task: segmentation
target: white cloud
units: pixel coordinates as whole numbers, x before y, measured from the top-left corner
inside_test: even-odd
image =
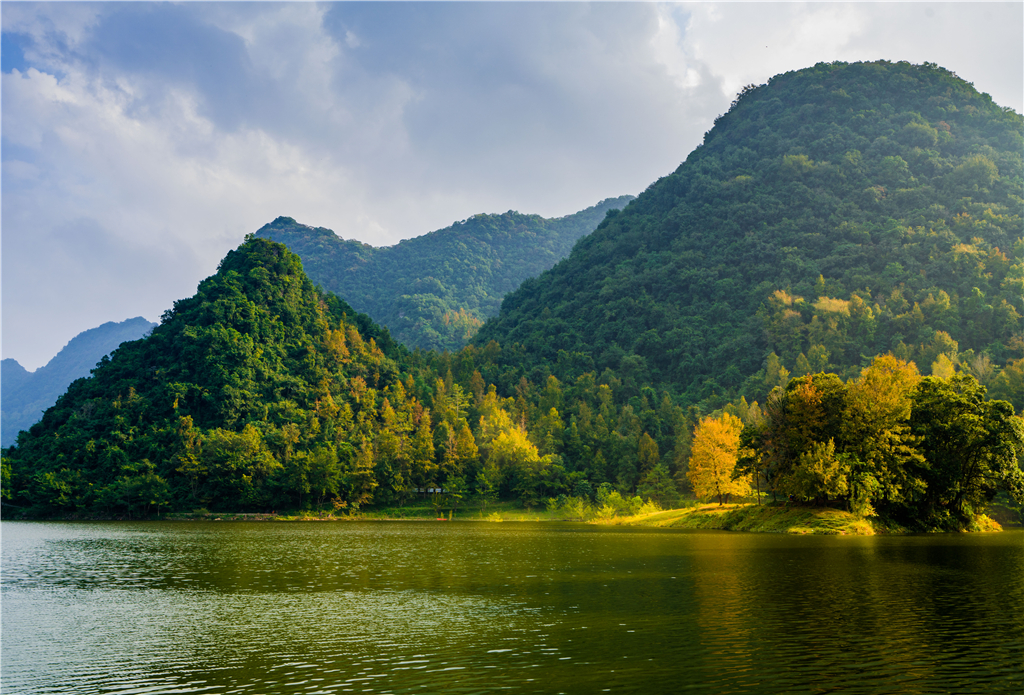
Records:
[[[684,5],[691,15],[684,34],[685,51],[709,66],[714,74],[721,77],[727,93],[734,94],[746,83],[763,83],[776,74],[807,67],[819,62],[883,60],[937,63],[989,92],[998,103],[1024,111],[1024,62],[1020,61],[1024,48],[1024,3],[936,2],[818,3],[694,3]]]

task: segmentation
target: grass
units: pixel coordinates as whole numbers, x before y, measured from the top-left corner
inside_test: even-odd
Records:
[[[584,518],[569,516],[565,509],[548,510],[542,507],[527,509],[513,501],[492,502],[486,505],[470,499],[451,515],[451,521],[525,522],[580,521],[600,525],[640,526],[661,528],[723,530],[762,533],[780,533],[810,535],[864,535],[909,533],[908,529],[875,517],[864,518],[839,509],[780,504],[694,504],[688,507],[628,516],[595,516],[591,514]],[[166,519],[188,519],[250,521],[282,521],[409,520],[430,521],[449,518],[447,509],[438,514],[428,501],[414,500],[404,506],[361,509],[354,514],[305,511],[290,511],[268,514],[212,513],[202,508],[190,513],[171,513],[162,516]],[[978,515],[969,530],[983,532],[999,531],[1008,520],[1012,526],[1013,519],[1003,519],[990,506],[989,515]]]
[[[734,504],[721,505],[707,504],[691,508],[672,510],[640,516],[610,520],[614,524],[689,529],[711,529],[765,533],[811,534],[822,535],[873,535],[887,530],[878,528],[868,520],[838,509],[776,505]]]

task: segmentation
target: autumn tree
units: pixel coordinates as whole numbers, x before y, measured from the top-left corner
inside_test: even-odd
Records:
[[[849,500],[851,511],[867,512],[868,498],[878,496],[882,502],[891,506],[921,493],[925,486],[920,474],[925,462],[917,448],[917,439],[910,430],[910,421],[914,391],[921,378],[914,364],[887,354],[875,358],[870,366],[864,368],[858,378],[848,383],[841,430],[845,450],[851,457]]]
[[[694,433],[688,476],[698,497],[705,499],[717,497],[720,505],[731,495],[747,495],[750,490],[749,476],[733,477],[739,454],[740,436],[742,424],[739,418],[724,412],[720,418],[704,417],[698,424]]]

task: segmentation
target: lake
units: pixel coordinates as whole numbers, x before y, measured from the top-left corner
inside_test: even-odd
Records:
[[[6,693],[552,693],[1024,693],[1024,533],[890,537],[804,537],[606,527],[564,523],[312,522],[2,522],[2,691]]]

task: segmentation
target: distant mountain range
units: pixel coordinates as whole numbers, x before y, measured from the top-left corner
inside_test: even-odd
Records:
[[[497,314],[503,297],[526,280],[550,268],[569,253],[577,240],[593,231],[609,211],[625,207],[634,197],[629,195],[607,199],[575,214],[553,219],[510,211],[503,214],[479,214],[442,229],[387,247],[375,247],[353,240],[342,239],[329,229],[308,227],[284,216],[261,228],[255,235],[285,244],[302,259],[305,271],[316,284],[336,294],[389,329],[394,337],[411,348],[457,350],[466,344],[485,319]]]
[[[2,404],[2,424],[0,428],[0,446],[5,448],[15,443],[19,431],[26,429],[39,420],[45,410],[50,407],[75,379],[86,377],[102,358],[115,350],[123,343],[141,338],[157,325],[141,317],[136,317],[119,323],[109,322],[80,333],[44,366],[33,372],[28,372],[16,360],[9,358],[0,361],[0,400]]]

